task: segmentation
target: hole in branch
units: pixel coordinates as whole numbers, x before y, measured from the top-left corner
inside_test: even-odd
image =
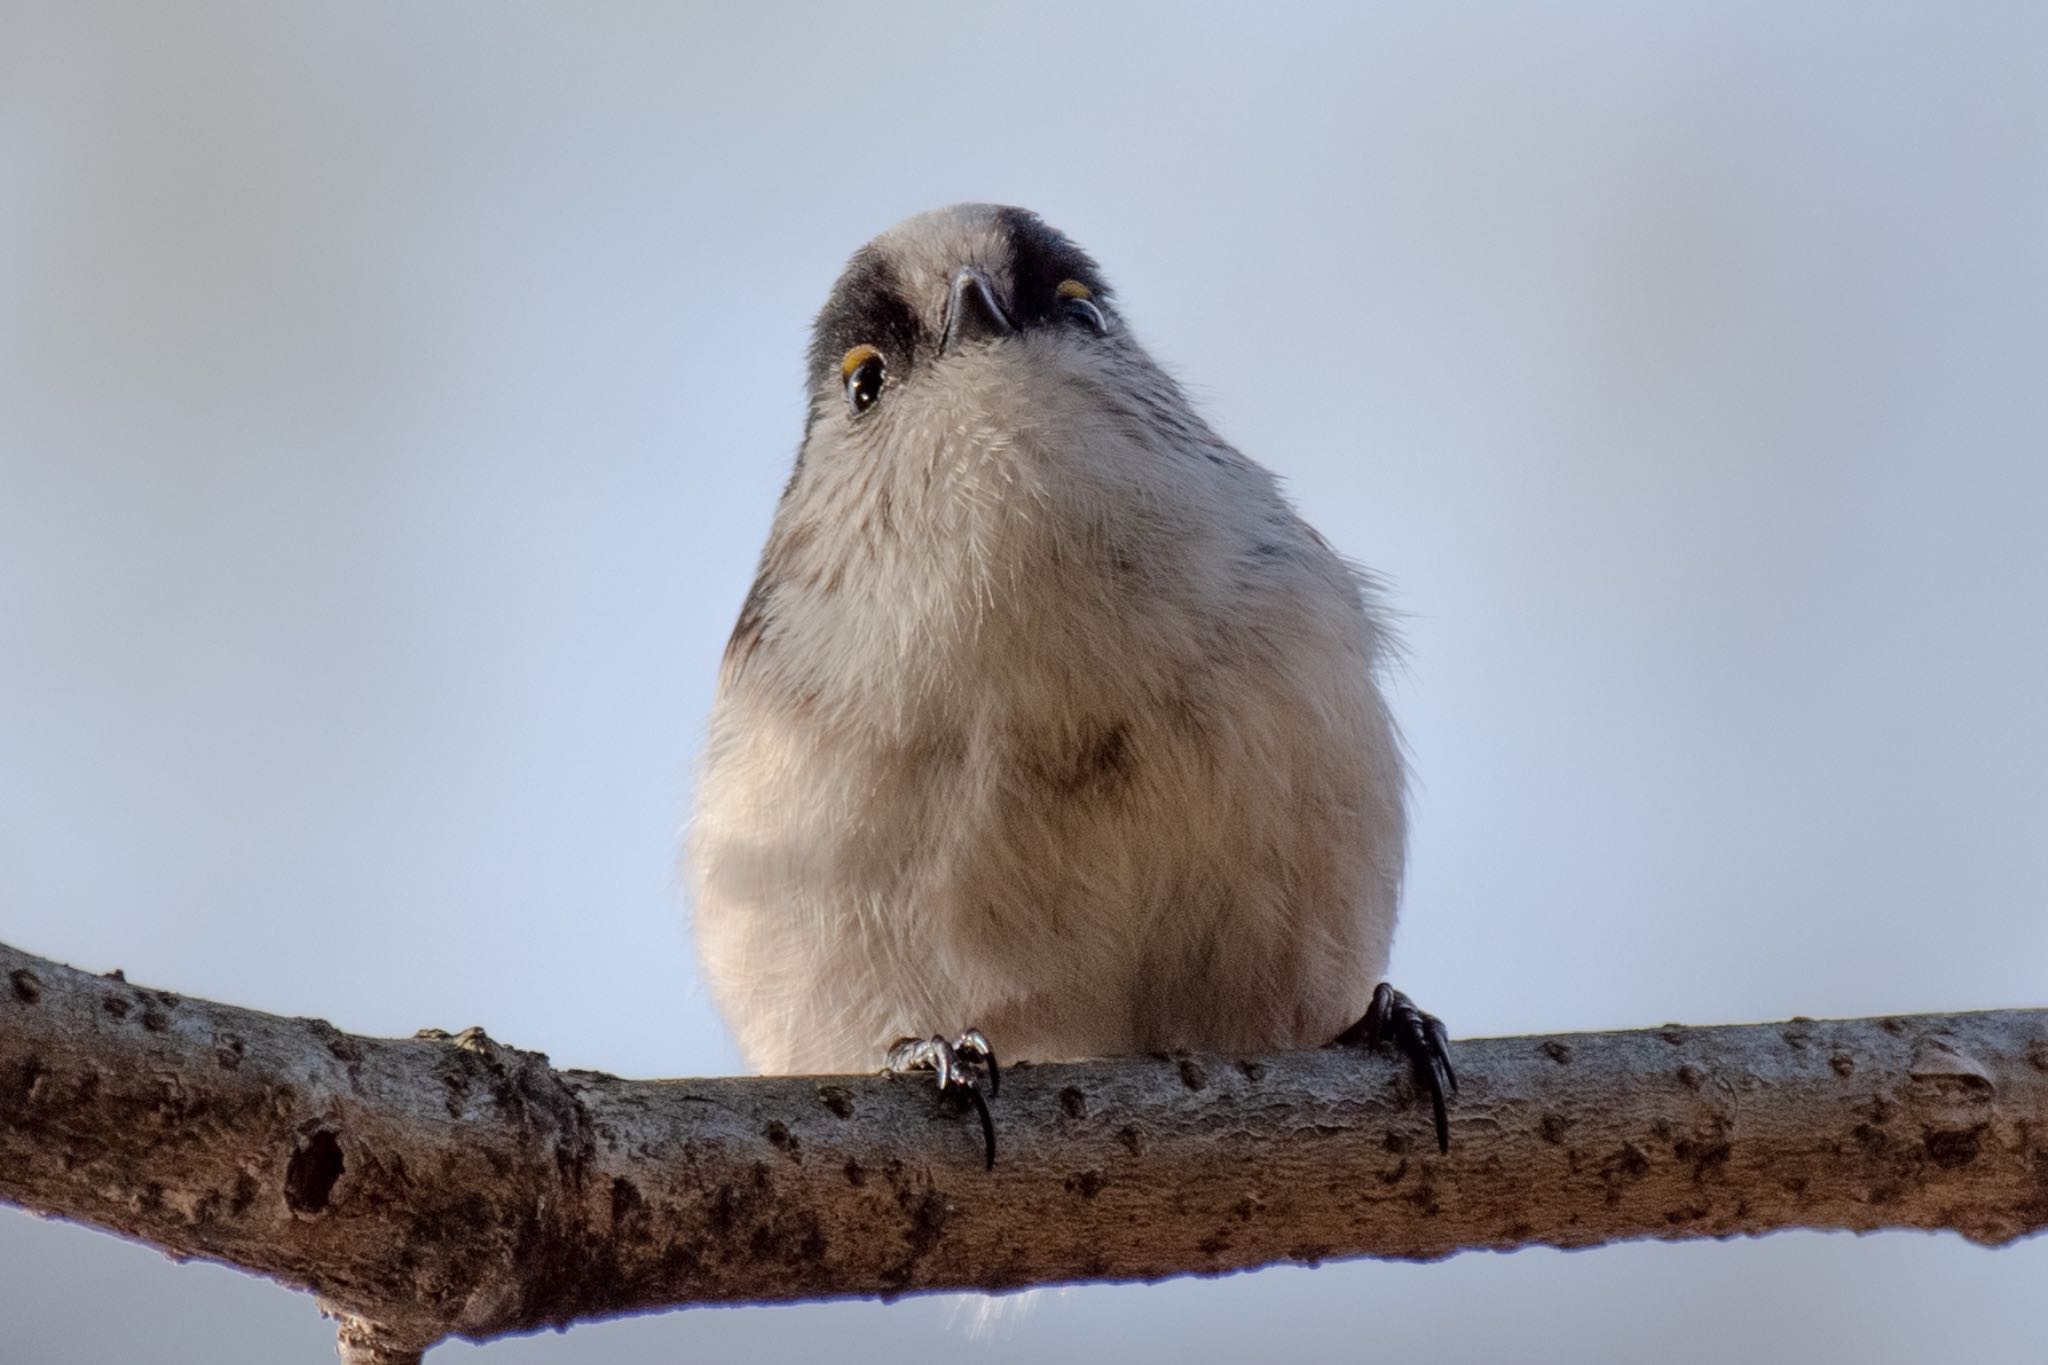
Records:
[[[332,1130],[321,1128],[306,1137],[291,1157],[285,1175],[285,1196],[288,1207],[295,1213],[316,1214],[326,1210],[334,1186],[344,1171],[344,1159],[337,1137]]]

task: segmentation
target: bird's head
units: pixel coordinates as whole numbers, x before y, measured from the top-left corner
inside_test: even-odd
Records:
[[[882,452],[927,449],[981,436],[998,440],[1059,425],[1058,411],[1075,407],[1079,390],[1097,391],[1142,354],[1119,327],[1109,288],[1094,260],[1026,209],[966,203],[920,214],[887,231],[853,255],[816,320],[808,356],[809,417],[805,436],[806,459],[843,451],[868,459]]]
[[[922,704],[946,707],[1027,659],[1058,659],[1061,676],[1110,678],[1131,619],[1168,634],[1188,623],[1189,603],[1225,600],[1244,583],[1300,572],[1299,559],[1335,562],[1292,517],[1269,475],[1215,435],[1125,326],[1097,262],[1031,212],[994,205],[956,205],[910,218],[859,248],[816,317],[807,367],[809,422],[726,660],[729,685],[764,650],[777,661],[753,674],[811,699],[860,692],[876,708],[909,714]],[[1311,539],[1298,558],[1285,550]]]
[[[913,653],[928,665],[948,648],[1000,657],[1003,650],[1050,650],[1078,658],[1115,636],[1090,631],[1110,601],[1141,605],[1221,574],[1216,545],[1271,541],[1282,513],[1267,475],[1217,438],[1122,324],[1103,273],[1086,253],[1027,210],[969,203],[922,213],[885,232],[853,255],[816,320],[807,362],[808,414],[803,443],[727,659],[732,678],[768,638],[804,638],[807,650],[786,650],[778,678],[809,660],[885,682],[895,705],[913,693],[882,664]],[[928,686],[950,686],[934,664]]]

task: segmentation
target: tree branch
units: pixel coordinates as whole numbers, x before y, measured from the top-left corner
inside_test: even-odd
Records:
[[[1138,1279],[1356,1256],[1432,1259],[1465,1249],[1757,1234],[1781,1228],[1944,1228],[1995,1245],[2048,1227],[2048,1010],[1473,1040],[1453,1049],[1461,1081],[1448,1157],[1435,1153],[1426,1108],[1400,1064],[1344,1049],[1238,1059],[1195,1055],[1007,1068],[995,1107],[1002,1151],[985,1173],[978,1127],[922,1082],[873,1076],[635,1081],[548,1067],[543,1056],[496,1045],[480,1033],[386,1041],[96,977],[0,945],[0,1199],[313,1290],[342,1321],[344,1359],[398,1365],[449,1334],[478,1338],[675,1305]]]

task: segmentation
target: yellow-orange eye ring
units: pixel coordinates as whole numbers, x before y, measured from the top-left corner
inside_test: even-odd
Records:
[[[1099,307],[1094,303],[1092,290],[1079,281],[1070,279],[1064,281],[1057,286],[1056,293],[1061,302],[1061,308],[1068,316],[1084,323],[1098,335],[1104,335],[1108,331],[1106,318]]]
[[[879,398],[886,381],[887,371],[883,354],[873,345],[862,344],[851,348],[842,359],[842,377],[847,401],[852,414],[857,416],[869,410]]]

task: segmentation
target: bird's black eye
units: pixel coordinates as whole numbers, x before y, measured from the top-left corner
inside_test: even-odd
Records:
[[[870,345],[859,345],[850,350],[842,360],[842,373],[847,401],[851,412],[857,416],[867,411],[877,402],[884,386],[887,372],[884,358],[878,349]]]
[[[1107,333],[1107,320],[1100,309],[1092,300],[1092,291],[1079,281],[1069,279],[1061,283],[1056,291],[1061,301],[1061,307],[1066,316],[1084,323],[1099,336]]]

